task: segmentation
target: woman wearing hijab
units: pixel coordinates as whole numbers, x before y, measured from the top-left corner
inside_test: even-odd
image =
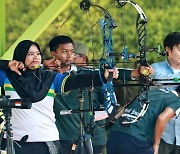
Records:
[[[8,64],[9,70],[5,65],[0,62],[0,68],[5,70],[0,70],[0,85],[5,89],[5,95],[9,95],[11,99],[30,98],[32,105],[31,109],[18,109],[12,108],[12,119],[11,119],[13,134],[13,139],[16,141],[14,145],[15,151],[16,154],[43,154],[60,153],[59,146],[59,136],[58,131],[55,124],[55,118],[53,110],[53,106],[55,93],[62,93],[74,89],[90,86],[93,78],[94,80],[94,85],[97,86],[101,85],[99,78],[99,75],[81,75],[71,76],[53,72],[54,71],[46,71],[40,67],[41,61],[41,53],[40,48],[38,44],[32,41],[28,40],[22,40],[17,46],[14,51],[13,59],[16,63],[16,67],[22,70],[14,70],[12,66],[13,64],[11,60]],[[118,75],[118,72],[114,71],[113,76],[115,79]],[[53,152],[50,150],[54,149],[51,147],[55,147]],[[15,73],[18,71],[19,74]]]

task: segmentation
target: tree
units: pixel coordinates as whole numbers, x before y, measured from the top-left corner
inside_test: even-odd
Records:
[[[96,53],[95,59],[99,59],[101,54],[102,48],[102,33],[99,27],[99,21],[97,21],[105,16],[98,8],[91,7],[88,12],[80,9],[79,4],[82,0],[73,0],[70,6],[68,6],[64,12],[57,18],[37,40],[40,44],[44,53],[45,57],[48,56],[49,51],[48,47],[48,43],[51,38],[55,35],[65,34],[73,38],[73,40],[77,40],[83,42],[88,46],[90,59],[92,59],[93,55],[92,52]],[[136,0],[135,2],[142,8],[146,15],[148,20],[147,27],[147,48],[157,47],[157,43],[161,43],[161,50],[163,50],[162,45],[163,40],[166,35],[170,32],[175,31],[180,31],[180,26],[178,17],[180,5],[177,0],[143,0]],[[122,52],[124,46],[127,46],[129,52],[138,54],[137,37],[135,25],[136,20],[137,16],[137,11],[131,6],[127,4],[124,7],[120,8],[115,7],[113,0],[104,1],[92,0],[90,1],[94,4],[98,4],[108,10],[118,27],[113,31],[113,41],[114,51],[118,52]],[[7,13],[7,27],[6,31],[7,45],[7,50],[11,45],[33,21],[48,5],[53,0],[33,0],[29,1],[19,0],[14,1],[12,0],[6,0]],[[147,53],[148,60],[159,61],[158,57],[156,53]]]

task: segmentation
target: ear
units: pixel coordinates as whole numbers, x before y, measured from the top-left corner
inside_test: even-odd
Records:
[[[56,57],[55,52],[53,51],[50,52],[52,58],[55,59]]]
[[[166,47],[165,49],[167,52],[168,57],[172,52],[172,50],[168,47]]]

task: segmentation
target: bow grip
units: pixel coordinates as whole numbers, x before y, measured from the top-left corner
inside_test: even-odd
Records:
[[[112,82],[113,78],[113,72],[109,72],[109,74],[107,80],[107,81]]]

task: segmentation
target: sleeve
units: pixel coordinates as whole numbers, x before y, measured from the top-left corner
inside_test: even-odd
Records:
[[[163,63],[155,63],[151,65],[152,67],[155,71],[153,75],[152,74],[152,78],[157,79],[172,79],[180,76],[180,72],[176,73],[173,73],[173,70],[169,67],[168,67]]]
[[[4,71],[2,70],[0,70],[0,87],[3,87],[6,76]]]
[[[162,61],[164,62],[155,63],[151,65],[152,67],[155,71],[153,75],[151,76],[153,80],[154,79],[173,79],[175,80],[163,81],[156,81],[153,83],[175,83],[178,79],[180,76],[180,72],[178,72],[174,73],[174,72],[170,66],[167,62],[168,61]],[[161,85],[163,86],[159,86],[151,87],[151,89],[157,88],[155,89],[164,89],[169,91],[176,90],[178,86],[178,85],[167,86],[163,85],[165,86]]]
[[[0,60],[0,69],[7,70],[9,70],[8,63],[9,65],[9,60]]]
[[[180,97],[173,94],[172,94],[171,98],[166,99],[167,103],[168,101],[168,106],[166,106],[170,108],[177,114],[175,115],[179,114],[180,102]]]
[[[88,68],[82,67],[78,67],[77,74],[97,74],[100,72],[96,69]]]
[[[60,89],[64,89],[64,85],[63,87],[64,83],[65,81],[66,83],[66,81],[69,76],[68,74],[63,74],[57,73],[56,77],[55,75],[54,83],[55,93],[59,93],[63,90]]]
[[[120,69],[119,67],[118,72],[119,70],[119,75],[118,79],[125,80],[129,80],[127,81],[131,80],[131,74],[132,70],[130,69]]]
[[[103,105],[105,100],[104,99],[104,95],[102,91],[102,88],[100,87],[96,87],[95,89],[94,87],[92,94],[93,92],[93,96],[94,108],[96,109],[100,109],[102,105]]]
[[[101,86],[102,84],[99,77],[99,74],[78,74],[80,75],[70,76],[69,76],[65,82],[64,87],[63,85],[64,89],[61,90],[61,92],[65,92],[71,90],[77,89],[80,88],[84,88],[92,86],[98,87],[96,86]],[[106,82],[105,78],[103,78],[104,82]]]
[[[104,94],[103,94],[101,86],[93,88],[93,93],[92,91],[93,95],[93,100],[95,109],[99,109],[102,104],[103,106],[104,102]],[[98,74],[99,72],[98,70],[90,68],[78,67],[77,75],[78,74],[91,74],[95,73],[93,74]],[[89,93],[89,97],[91,97],[90,95]]]
[[[56,93],[64,93],[69,91],[72,90],[80,88],[84,88],[89,87],[93,85],[94,86],[100,86],[102,85],[98,74],[85,74],[73,75],[73,76],[66,74],[62,74],[58,73],[55,78],[54,82],[55,90]],[[105,79],[102,80],[106,81]]]
[[[131,75],[132,69],[130,69],[118,68],[119,74],[119,75],[118,79],[123,80],[129,80],[127,81],[131,80]],[[93,74],[91,73],[98,74],[99,72],[99,70],[95,69],[94,70],[92,69],[84,69],[77,71],[78,75],[79,73],[84,74]]]

